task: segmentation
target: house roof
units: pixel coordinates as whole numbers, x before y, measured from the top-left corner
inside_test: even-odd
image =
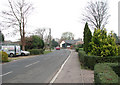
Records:
[[[79,39],[77,40],[65,40],[64,39],[65,43],[74,44],[79,41],[81,41]]]

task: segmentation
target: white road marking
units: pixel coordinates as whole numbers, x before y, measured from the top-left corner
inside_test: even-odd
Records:
[[[9,71],[11,72],[8,72],[2,75],[0,75],[0,77],[3,76],[7,75],[13,72],[14,71]]]
[[[37,62],[27,65],[24,67],[29,67],[30,66],[38,63],[39,62],[41,61],[37,61]]]
[[[71,56],[72,52],[72,50],[70,54],[68,57],[64,62],[58,71],[52,79],[49,84],[50,85],[55,82],[55,81],[59,74],[62,70],[64,66]]]

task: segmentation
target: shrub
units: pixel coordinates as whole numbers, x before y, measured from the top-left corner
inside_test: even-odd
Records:
[[[77,47],[79,48],[83,48],[83,44],[78,44]]]
[[[95,29],[92,39],[90,43],[90,46],[92,47],[88,48],[92,51],[90,53],[94,55],[103,57],[106,56],[117,56],[118,54],[118,49],[116,45],[115,40],[113,36],[113,33],[112,32],[108,34],[110,35],[107,36],[107,32],[106,29]]]
[[[79,48],[76,47],[75,50],[77,53],[79,50]]]
[[[79,48],[79,51],[83,51],[83,48]]]
[[[79,51],[78,56],[79,54],[80,60],[80,61],[83,65],[88,67],[89,68],[93,70],[94,69],[94,65],[98,63],[111,62],[112,63],[116,62],[120,62],[119,59],[120,61],[120,56],[112,56],[104,57],[96,56],[92,55],[94,56],[85,55],[84,52],[85,51]]]
[[[119,79],[118,75],[114,72],[112,67],[114,66],[118,66],[118,63],[103,63],[99,64],[96,64],[94,70],[94,80],[96,84],[97,85],[106,85],[106,84],[110,85],[114,84],[114,85],[118,85],[119,81]],[[110,84],[110,83],[111,83],[112,84]]]
[[[1,62],[8,62],[8,54],[6,52],[0,51],[0,56],[2,56],[0,59],[1,60],[3,61]]]
[[[25,38],[25,43],[27,43],[25,47],[26,50],[31,49],[43,49],[44,47],[44,42],[39,36],[35,35],[28,37]]]
[[[44,50],[42,49],[30,49],[32,50],[27,50],[29,51],[31,55],[35,55],[44,54]]]

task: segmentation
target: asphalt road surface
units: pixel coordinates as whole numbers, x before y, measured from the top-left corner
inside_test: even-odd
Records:
[[[5,64],[2,65],[2,75],[1,74],[0,76],[2,76],[2,81],[4,83],[49,83],[50,81],[58,70],[59,70],[60,67],[70,54],[70,51],[68,50],[64,50],[60,49],[62,50],[57,50],[48,54],[37,56],[29,58],[19,60],[15,61]]]

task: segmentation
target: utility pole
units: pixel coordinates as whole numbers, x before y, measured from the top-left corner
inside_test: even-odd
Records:
[[[49,28],[49,48],[51,52],[51,28]]]

